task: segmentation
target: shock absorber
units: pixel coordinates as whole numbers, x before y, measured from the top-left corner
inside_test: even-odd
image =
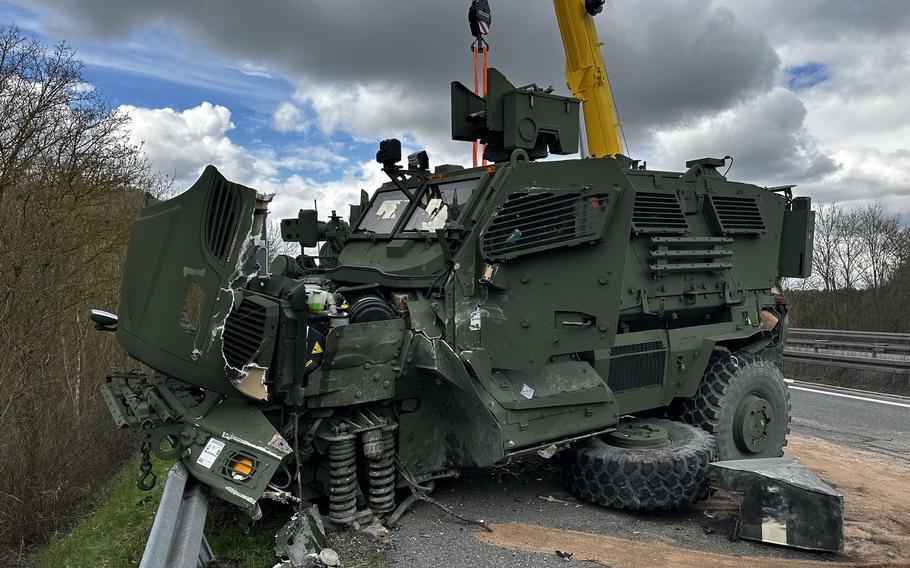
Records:
[[[357,476],[356,467],[357,452],[355,435],[347,432],[347,428],[343,427],[330,442],[328,449],[330,482],[329,507],[329,519],[338,524],[346,524],[351,522],[356,515]]]
[[[368,460],[368,471],[369,483],[368,500],[373,513],[387,513],[395,510],[395,436],[396,424],[390,424],[378,429],[365,432],[363,437],[364,453]]]

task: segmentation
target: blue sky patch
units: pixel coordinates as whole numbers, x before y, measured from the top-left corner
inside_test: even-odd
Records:
[[[798,66],[791,66],[784,69],[787,85],[792,91],[800,91],[808,89],[817,85],[829,79],[829,72],[828,68],[825,64],[816,62],[809,62]]]
[[[39,12],[0,0],[0,26],[15,25],[27,36],[51,47],[63,40],[76,51],[77,58],[84,62],[83,75],[112,107],[128,105],[144,108],[172,108],[179,112],[196,107],[204,101],[229,108],[234,128],[227,133],[228,138],[252,154],[274,156],[272,162],[282,177],[297,175],[320,182],[327,182],[340,177],[356,162],[369,159],[375,151],[374,145],[362,142],[342,131],[327,133],[315,126],[305,131],[280,132],[272,124],[272,113],[283,101],[293,101],[305,119],[314,119],[312,107],[305,101],[294,101],[294,86],[282,73],[226,59],[201,44],[190,44],[175,32],[163,26],[150,26],[128,36],[99,41],[81,37],[64,38],[47,31]]]

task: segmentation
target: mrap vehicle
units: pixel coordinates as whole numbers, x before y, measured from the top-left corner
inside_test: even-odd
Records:
[[[267,200],[253,189],[228,181],[211,165],[188,191],[164,202],[149,198],[135,220],[125,267],[118,315],[95,314],[99,327],[114,330],[123,349],[150,370],[113,374],[102,391],[117,424],[142,429],[144,454],[182,460],[192,476],[256,519],[261,499],[322,503],[331,521],[343,525],[385,518],[397,508],[396,488],[428,491],[435,479],[454,476],[464,468],[493,466],[522,454],[558,455],[570,489],[584,499],[626,509],[663,509],[689,504],[705,493],[705,465],[712,460],[781,456],[789,429],[789,397],[778,366],[787,333],[787,304],[780,291],[781,279],[809,276],[814,218],[808,197],[793,197],[791,187],[769,188],[731,181],[718,171],[724,159],[693,159],[683,171],[653,171],[618,152],[592,152],[583,158],[545,161],[545,156],[576,154],[579,148],[580,100],[531,86],[516,87],[491,67],[485,97],[452,83],[452,138],[482,142],[488,165],[471,168],[444,164],[431,169],[425,152],[411,155],[402,167],[399,141],[383,140],[376,158],[390,181],[352,207],[347,221],[335,214],[321,222],[313,209],[281,222],[281,238],[319,253],[276,257],[266,270],[263,239]],[[581,6],[583,18],[586,2],[557,0],[556,5]],[[588,141],[593,151],[589,110],[585,107]]]

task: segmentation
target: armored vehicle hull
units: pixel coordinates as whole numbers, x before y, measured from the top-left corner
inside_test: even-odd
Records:
[[[777,366],[787,331],[787,306],[779,290],[781,277],[806,277],[811,261],[813,215],[808,198],[793,198],[788,188],[775,190],[726,180],[713,159],[694,160],[683,173],[646,170],[625,156],[543,162],[531,160],[547,150],[570,154],[571,127],[577,128],[577,101],[528,88],[517,89],[493,75],[487,105],[501,105],[527,143],[509,142],[508,125],[486,124],[493,165],[470,169],[453,166],[399,168],[393,143],[378,156],[391,180],[353,210],[350,221],[319,222],[310,210],[282,223],[282,238],[309,247],[323,241],[320,257],[278,257],[268,274],[256,260],[264,203],[253,190],[227,181],[211,166],[183,196],[147,205],[137,218],[127,257],[117,336],[126,351],[153,370],[148,374],[115,374],[103,391],[117,423],[144,429],[149,450],[185,461],[190,473],[257,518],[259,499],[306,500],[325,496],[330,519],[341,524],[394,511],[396,486],[425,491],[434,478],[455,475],[462,468],[491,466],[516,455],[535,451],[545,456],[571,447],[569,485],[585,498],[626,508],[663,508],[690,502],[699,496],[704,467],[710,459],[780,456],[788,432],[789,401]],[[587,486],[585,473],[683,456],[687,474],[656,481],[678,497],[633,498],[615,488]],[[678,419],[626,422],[620,417],[657,415]],[[452,129],[466,128],[456,111]],[[472,100],[456,107],[474,113]],[[528,132],[526,118],[539,126]]]

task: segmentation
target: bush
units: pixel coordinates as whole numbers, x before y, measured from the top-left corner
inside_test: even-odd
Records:
[[[99,386],[110,368],[129,366],[112,334],[95,331],[88,318],[89,307],[117,310],[120,272],[132,219],[142,200],[141,189],[161,187],[150,171],[141,150],[125,141],[125,117],[106,106],[99,94],[83,81],[81,64],[70,49],[62,45],[50,50],[22,36],[16,28],[0,28],[0,330],[0,449],[6,473],[0,496],[0,553],[6,559],[19,558],[74,521],[102,483],[119,470],[133,447],[115,428],[99,394]]]

